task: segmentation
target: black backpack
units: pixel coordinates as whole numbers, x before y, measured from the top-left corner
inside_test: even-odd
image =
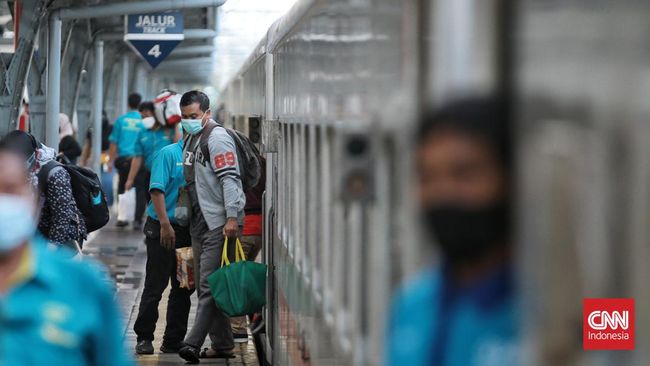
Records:
[[[97,175],[91,170],[78,166],[70,164],[62,164],[54,160],[45,164],[38,173],[39,188],[45,193],[48,178],[51,171],[57,167],[62,167],[68,172],[71,178],[72,193],[77,206],[84,218],[87,231],[89,233],[99,229],[107,224],[109,220],[109,210],[105,195],[101,187],[101,183]]]
[[[245,135],[239,131],[226,128],[214,122],[210,122],[203,128],[199,142],[201,151],[205,158],[209,160],[208,138],[214,128],[221,127],[225,129],[234,141],[236,149],[241,181],[244,193],[257,186],[260,180],[262,167],[261,160],[262,158],[257,148],[251,140]]]

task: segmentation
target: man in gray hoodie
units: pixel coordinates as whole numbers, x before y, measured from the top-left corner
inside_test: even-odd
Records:
[[[211,294],[207,279],[209,275],[219,268],[225,237],[233,238],[237,237],[243,224],[245,197],[240,177],[235,143],[226,130],[220,126],[212,126],[217,123],[211,119],[208,96],[199,91],[190,91],[183,95],[180,102],[184,135],[183,162],[186,186],[191,204],[190,232],[197,257],[198,272],[197,290],[199,299],[195,323],[185,340],[186,346],[179,351],[179,355],[184,359],[191,362],[199,362],[199,351],[209,331],[213,343],[212,348],[218,357],[231,357],[234,344],[229,317],[217,308]],[[207,149],[201,149],[201,142],[202,138],[207,142]],[[207,150],[210,156],[206,156],[201,152]]]

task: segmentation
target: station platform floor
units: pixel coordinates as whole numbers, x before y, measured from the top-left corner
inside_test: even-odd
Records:
[[[176,354],[162,354],[159,350],[164,328],[167,300],[169,287],[164,294],[159,307],[160,316],[156,328],[154,344],[155,351],[153,355],[138,356],[134,352],[137,337],[133,331],[133,325],[137,316],[139,301],[144,282],[146,258],[146,249],[143,242],[143,235],[141,231],[134,231],[131,227],[123,228],[117,228],[112,220],[105,227],[91,234],[83,249],[84,255],[95,259],[103,263],[107,268],[116,286],[116,293],[123,318],[125,340],[127,350],[136,360],[139,365],[184,365],[185,361]],[[255,366],[259,364],[252,340],[249,336],[249,342],[237,344],[234,351],[237,358],[226,361],[222,359],[209,359],[201,360],[201,365],[229,365],[238,366],[242,365]],[[193,323],[196,311],[196,296],[193,295],[189,321],[190,328]],[[209,345],[209,340],[204,346]]]

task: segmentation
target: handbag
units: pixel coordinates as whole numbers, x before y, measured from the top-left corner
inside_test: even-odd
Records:
[[[260,311],[266,303],[266,277],[267,265],[246,260],[244,252],[240,241],[236,238],[235,258],[235,262],[231,263],[227,257],[228,238],[226,237],[224,243],[220,268],[211,274],[207,278],[211,292],[218,308],[230,317],[241,316],[254,313]]]

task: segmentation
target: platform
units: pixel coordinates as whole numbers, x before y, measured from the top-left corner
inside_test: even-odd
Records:
[[[159,309],[159,320],[156,327],[154,345],[155,351],[154,355],[138,356],[133,353],[136,342],[136,336],[133,330],[133,325],[137,316],[138,305],[144,282],[146,258],[146,249],[143,242],[143,236],[141,232],[137,232],[129,228],[116,228],[112,220],[106,227],[91,235],[83,250],[85,255],[101,261],[108,269],[116,287],[116,291],[125,327],[124,332],[127,349],[136,359],[139,365],[184,365],[185,361],[175,354],[164,354],[159,351],[163,334],[169,286],[163,295]],[[202,360],[201,365],[228,365],[238,366],[242,365],[257,366],[258,362],[252,339],[246,344],[236,344],[235,351],[236,358],[228,361],[222,360]],[[189,320],[189,325],[193,324],[196,311],[197,298],[193,294]]]

